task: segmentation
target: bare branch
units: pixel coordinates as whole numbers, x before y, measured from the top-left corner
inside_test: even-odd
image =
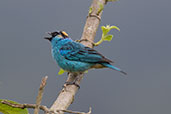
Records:
[[[39,108],[44,111],[45,114],[58,114],[58,112],[65,112],[75,114],[91,114],[91,107],[89,108],[89,112],[85,113],[86,112],[81,112],[69,110],[57,110],[56,112],[52,110],[48,110],[50,109],[43,105],[40,105]],[[1,103],[8,105],[15,108],[22,108],[20,109],[29,108],[36,109],[37,105],[36,107],[36,104],[18,104],[12,103],[6,100],[2,100],[4,101],[1,101]]]
[[[104,6],[106,2],[106,0],[93,0],[93,1],[90,7],[93,10],[89,11],[89,12],[84,28],[83,33],[81,39],[81,43],[87,46],[92,48],[93,47],[93,43],[96,33],[97,30],[100,22],[103,9],[100,8],[100,4],[102,6]],[[66,110],[73,101],[76,93],[78,91],[78,87],[74,85],[64,85],[64,87],[59,94],[58,97],[51,107],[50,109],[55,111],[60,110]],[[66,83],[67,82],[71,82],[75,81],[75,82],[78,86],[83,78],[83,74],[82,73],[80,74],[69,73],[68,76]],[[64,113],[60,111],[59,114],[63,114]]]
[[[91,106],[89,109],[89,112],[85,113],[86,112],[81,112],[69,110],[59,110],[61,111],[74,114],[91,114]]]
[[[36,108],[36,104],[17,104],[9,102],[5,100],[1,101],[1,103],[11,106],[11,107],[24,109],[25,108],[30,108],[35,109]],[[46,106],[41,105],[38,107],[46,113],[50,111],[49,110]]]
[[[42,99],[44,90],[48,76],[44,76],[46,77],[43,77],[41,82],[38,94],[36,101],[36,108],[35,106],[34,114],[39,114],[39,110]]]

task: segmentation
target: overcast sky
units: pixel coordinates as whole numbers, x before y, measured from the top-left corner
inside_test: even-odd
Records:
[[[171,100],[171,30],[171,0],[150,0],[146,1],[140,0],[119,0],[118,2],[106,4],[100,26],[109,24],[112,25],[116,25],[122,30],[119,32],[115,30],[110,33],[116,35],[111,42],[105,42],[94,49],[96,49],[108,58],[115,61],[115,66],[120,67],[129,74],[126,78],[120,73],[110,69],[94,70],[89,71],[85,76],[81,84],[81,88],[76,95],[74,103],[71,105],[69,109],[88,112],[89,107],[92,107],[93,114],[171,114]],[[51,56],[50,43],[42,38],[46,36],[46,32],[58,30],[65,30],[73,40],[80,39],[86,19],[91,0],[8,0],[1,0],[0,3],[0,99],[10,99],[22,103],[35,103],[36,98],[41,78],[46,75],[49,76],[45,90],[42,104],[50,107],[56,98],[66,79],[66,74],[59,76],[58,75],[59,68]],[[101,34],[101,30],[99,27],[95,41],[99,41]]]

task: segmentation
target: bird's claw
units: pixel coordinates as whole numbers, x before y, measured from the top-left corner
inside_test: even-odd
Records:
[[[83,41],[90,41],[87,39],[81,39],[79,40],[74,40],[77,42],[81,43]]]
[[[79,42],[80,44],[81,40],[75,40],[75,42]]]

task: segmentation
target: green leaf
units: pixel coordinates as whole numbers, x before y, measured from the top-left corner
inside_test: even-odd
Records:
[[[100,9],[104,9],[104,5],[103,4],[99,2],[99,5]]]
[[[85,71],[84,72],[84,73],[88,73],[88,70],[87,70]]]
[[[10,106],[6,104],[3,104],[2,101],[4,101],[4,99],[0,99],[0,112],[2,112],[4,114],[29,114],[27,108],[22,109],[20,108],[15,108]],[[9,100],[5,100],[6,101],[14,104],[19,104],[19,103]]]
[[[106,35],[109,31],[105,26],[101,26],[102,34]]]
[[[58,71],[58,75],[61,75],[66,71],[61,68],[59,72]]]
[[[93,44],[96,46],[100,45],[103,41],[111,41],[113,37],[113,35],[109,34],[107,34],[111,31],[109,30],[115,29],[119,31],[121,30],[116,26],[113,26],[108,25],[104,26],[101,26],[102,34],[102,36],[100,40],[96,43]]]
[[[113,35],[109,34],[108,36],[107,34],[104,38],[104,41],[111,41],[113,37]]]
[[[90,7],[89,10],[89,16],[92,12],[92,7]]]
[[[110,26],[110,31],[111,29],[115,29],[119,31],[121,30],[116,26]]]
[[[97,14],[98,16],[100,13],[100,11],[101,13],[104,8],[104,5],[102,3],[98,2],[99,8]]]

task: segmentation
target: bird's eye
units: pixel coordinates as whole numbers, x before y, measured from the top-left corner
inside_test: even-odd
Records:
[[[52,37],[54,37],[60,34],[58,33],[60,32],[53,32],[51,33]]]

